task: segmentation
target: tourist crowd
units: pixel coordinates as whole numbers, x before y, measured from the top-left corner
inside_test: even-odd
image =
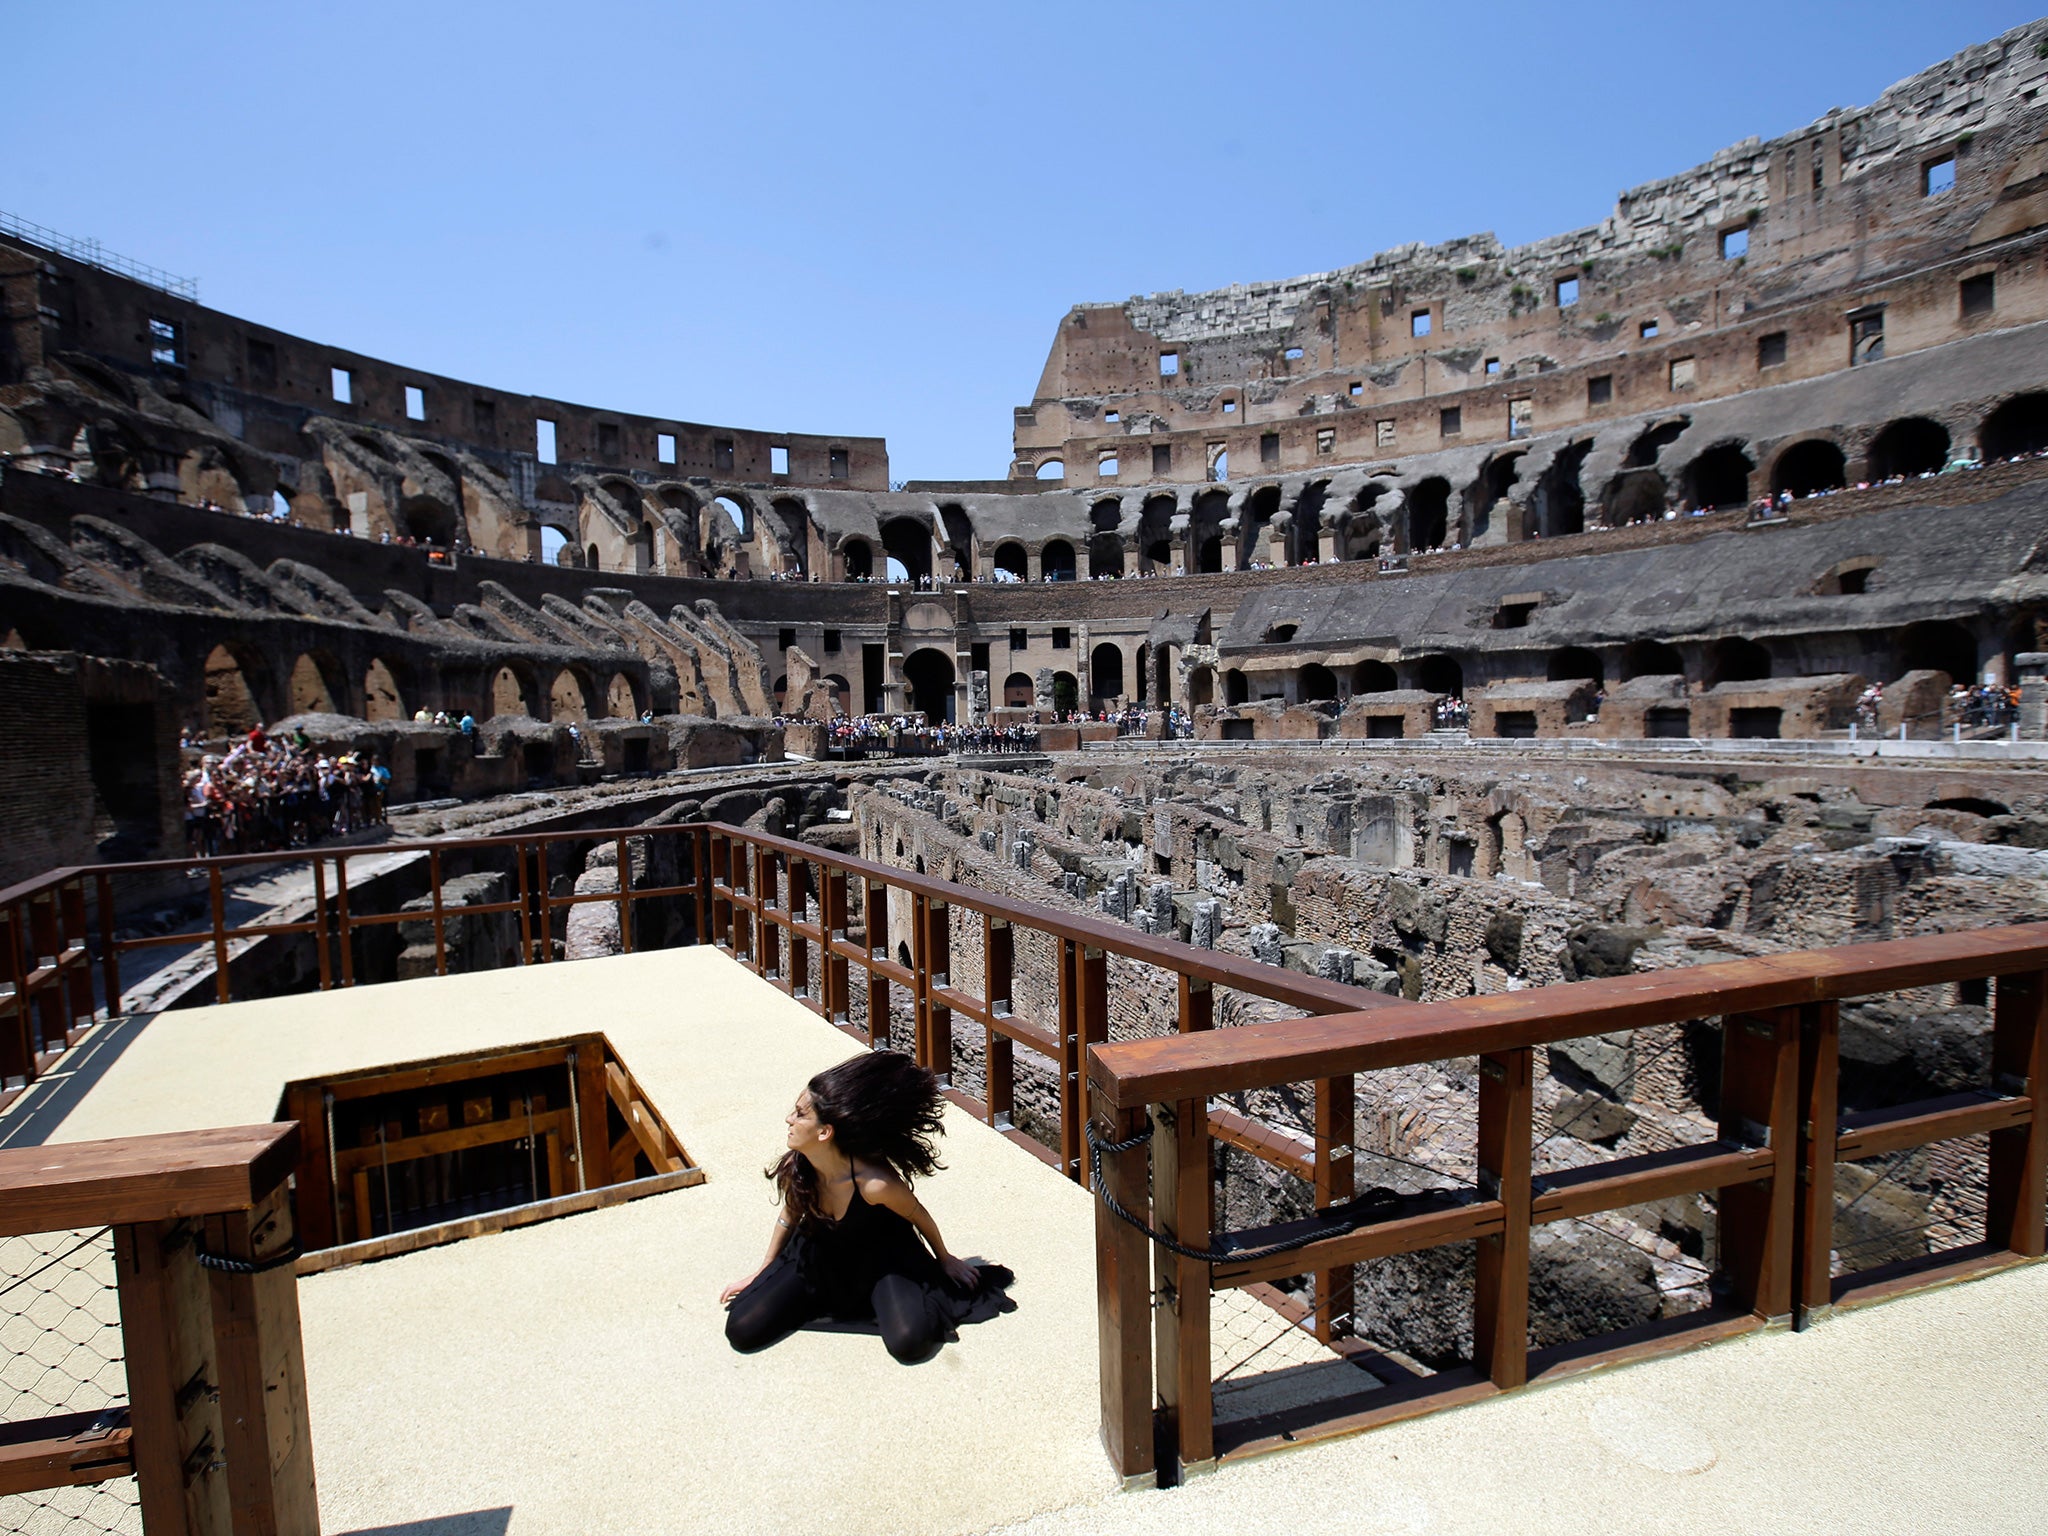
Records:
[[[269,851],[306,846],[329,835],[342,835],[385,821],[391,773],[373,754],[349,752],[329,757],[299,731],[288,737],[271,736],[259,725],[225,754],[206,753],[183,777],[188,852],[196,856]]]

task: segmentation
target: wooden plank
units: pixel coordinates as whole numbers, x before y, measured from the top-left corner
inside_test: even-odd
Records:
[[[1290,1251],[1255,1261],[1223,1261],[1212,1266],[1211,1287],[1219,1289],[1278,1279],[1452,1243],[1497,1235],[1503,1229],[1506,1214],[1500,1200],[1484,1200],[1461,1205],[1432,1205]],[[1315,1218],[1234,1234],[1241,1246],[1250,1248],[1279,1240]]]
[[[1163,1414],[1162,1439],[1175,1447],[1182,1468],[1209,1462],[1214,1457],[1210,1335],[1211,1330],[1209,1265],[1159,1248],[1155,1257],[1161,1279],[1160,1304],[1156,1309],[1155,1368],[1158,1400]],[[1211,1188],[1205,1106],[1191,1102],[1154,1108],[1153,1171],[1156,1227],[1191,1248],[1206,1248],[1209,1241]]]
[[[1767,1325],[1752,1312],[1717,1306],[1671,1318],[1666,1318],[1530,1353],[1530,1382],[1549,1382],[1627,1362],[1685,1352],[1725,1339],[1755,1332]]]
[[[1210,1107],[1207,1117],[1208,1132],[1212,1138],[1286,1171],[1305,1182],[1314,1182],[1316,1174],[1315,1148],[1312,1143],[1284,1129],[1269,1125],[1227,1109]]]
[[[1787,1006],[1764,1014],[1732,1014],[1725,1019],[1720,1118],[1721,1137],[1732,1144],[1766,1142],[1774,1163],[1769,1180],[1725,1186],[1720,1199],[1723,1267],[1734,1299],[1766,1319],[1790,1318],[1793,1296],[1795,1215],[1798,1203],[1800,1008]]]
[[[1155,1469],[1150,1323],[1151,1247],[1143,1235],[1097,1200],[1094,1208],[1102,1442],[1116,1473],[1129,1485],[1153,1476]],[[1125,1208],[1149,1221],[1151,1208],[1147,1148],[1143,1146],[1105,1160],[1106,1186]],[[1096,1128],[1105,1141],[1122,1142],[1138,1134],[1147,1122],[1138,1110],[1103,1114]]]
[[[671,1172],[685,1165],[680,1149],[671,1139],[666,1126],[649,1111],[637,1087],[616,1062],[607,1062],[607,1085],[610,1095],[626,1122],[628,1131],[648,1157],[655,1173]]]
[[[2048,924],[2027,924],[1748,959],[1425,1004],[1387,1001],[1387,1006],[1322,1017],[1254,1024],[1232,1029],[1120,1042],[1091,1053],[1091,1078],[1119,1105],[1161,1102],[1555,1042],[1592,1034],[1673,1023],[1716,1014],[1768,1010],[1984,976],[2048,969]]]
[[[1841,1117],[1836,1135],[1836,1159],[1841,1162],[1875,1157],[1940,1141],[2023,1127],[2031,1120],[2031,1100],[2026,1095],[2008,1096],[1974,1089],[1933,1099]]]
[[[296,1123],[268,1124],[0,1150],[0,1236],[142,1222],[249,1208],[290,1175],[297,1157],[298,1129]]]
[[[1774,1154],[1767,1149],[1732,1148],[1717,1142],[1612,1160],[1564,1172],[1543,1175],[1532,1203],[1532,1220],[1536,1225],[1771,1177],[1775,1165]]]
[[[133,1473],[133,1434],[125,1406],[111,1409],[60,1414],[34,1420],[0,1424],[0,1498],[44,1489],[94,1484]]]
[[[1824,1001],[1801,1009],[1798,1103],[1800,1126],[1798,1178],[1800,1182],[1794,1222],[1794,1317],[1799,1327],[1830,1305],[1837,1147],[1839,1041],[1839,1004]]]
[[[1500,1229],[1477,1239],[1475,1276],[1474,1367],[1504,1391],[1527,1380],[1533,1083],[1533,1051],[1526,1048],[1482,1057],[1479,1062],[1478,1126],[1476,1148],[1480,1190],[1502,1207]]]
[[[605,1156],[609,1143],[607,1112],[609,1097],[606,1081],[607,1043],[600,1036],[594,1043],[578,1045],[572,1064],[576,1113],[562,1133],[567,1140],[577,1189],[581,1191],[606,1185],[610,1175]]]
[[[690,1168],[488,1212],[454,1221],[417,1228],[302,1255],[294,1265],[295,1274],[305,1276],[356,1265],[490,1233],[507,1230],[702,1184],[707,1177],[702,1169]]]
[[[564,1065],[568,1050],[589,1041],[601,1041],[603,1036],[592,1033],[512,1048],[487,1048],[444,1057],[353,1070],[322,1077],[296,1080],[288,1088],[302,1085],[332,1092],[337,1102],[407,1092],[486,1077]]]
[[[1444,1409],[1496,1396],[1501,1389],[1474,1370],[1460,1368],[1405,1383],[1369,1389],[1342,1397],[1217,1426],[1218,1462],[1238,1462],[1275,1451],[1358,1433]]]
[[[1836,1310],[1848,1309],[1982,1277],[2030,1260],[2000,1245],[1980,1242],[1932,1254],[1917,1256],[1834,1279],[1833,1304]]]
[[[336,1168],[344,1178],[362,1171],[524,1138],[548,1132],[567,1133],[571,1125],[571,1113],[565,1109],[533,1115],[530,1120],[524,1113],[434,1133],[339,1150],[335,1157]]]
[[[1346,1076],[1315,1083],[1314,1119],[1315,1123],[1314,1200],[1318,1211],[1349,1201],[1354,1192],[1355,1079]],[[1355,1280],[1350,1266],[1316,1271],[1313,1279],[1316,1301],[1314,1336],[1325,1345],[1350,1330]]]
[[[2029,1108],[2028,1123],[1994,1130],[1989,1139],[1986,1240],[2023,1256],[2040,1257],[2048,1250],[2044,1220],[2048,1220],[2048,974],[2036,972],[1999,978],[1995,1010],[1992,1069],[1995,1084],[2012,1085],[2024,1094]]]

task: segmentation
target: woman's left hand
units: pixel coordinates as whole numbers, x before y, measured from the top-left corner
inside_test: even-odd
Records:
[[[961,1289],[972,1290],[977,1288],[979,1274],[978,1267],[964,1259],[949,1254],[941,1258],[940,1263],[948,1279]]]

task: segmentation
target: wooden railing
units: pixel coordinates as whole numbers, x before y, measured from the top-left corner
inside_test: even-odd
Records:
[[[295,1237],[287,1182],[296,1154],[299,1127],[287,1123],[0,1151],[0,1238],[112,1228],[111,1282],[117,1287],[127,1402],[0,1425],[0,1498],[135,1477],[142,1521],[150,1536],[210,1536],[259,1531],[314,1536],[319,1526],[296,1287],[289,1258]]]
[[[1129,1211],[1189,1247],[1211,1251],[1211,1188],[1201,1128],[1214,1096],[1457,1058],[1478,1058],[1476,1183],[1454,1198],[1419,1198],[1356,1229],[1265,1260],[1205,1262],[1170,1254],[1100,1204],[1096,1213],[1104,1444],[1125,1477],[1172,1476],[1216,1458],[1370,1426],[1565,1373],[1784,1321],[1808,1322],[1841,1305],[2043,1254],[2048,1187],[2048,923],[1850,946],[1362,1013],[1096,1046],[1089,1057],[1094,1133],[1103,1144],[1130,1147],[1103,1159],[1106,1187]],[[1211,1292],[1462,1242],[1477,1242],[1472,1365],[1217,1435],[1209,1373]],[[1724,1019],[1718,1139],[1536,1178],[1531,1157],[1535,1049],[1580,1037],[1717,1017]],[[1529,1344],[1531,1228],[1551,1222],[1703,1191],[1720,1200],[1722,1305],[1642,1330],[1532,1354]],[[1852,1116],[1838,1114],[1838,1009],[1844,999],[1996,977],[1990,1082],[1981,1090]],[[1836,1162],[1988,1133],[1988,1196],[1982,1241],[1920,1260],[1858,1274],[1832,1275]],[[1252,1251],[1298,1232],[1299,1224],[1214,1237],[1228,1249]],[[1155,1430],[1169,1459],[1155,1467]]]

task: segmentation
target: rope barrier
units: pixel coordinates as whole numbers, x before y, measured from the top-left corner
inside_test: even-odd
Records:
[[[303,1250],[295,1240],[283,1251],[266,1259],[255,1261],[249,1261],[212,1253],[201,1246],[195,1244],[195,1257],[203,1268],[229,1274],[248,1275],[260,1274],[292,1264],[302,1255]]]

